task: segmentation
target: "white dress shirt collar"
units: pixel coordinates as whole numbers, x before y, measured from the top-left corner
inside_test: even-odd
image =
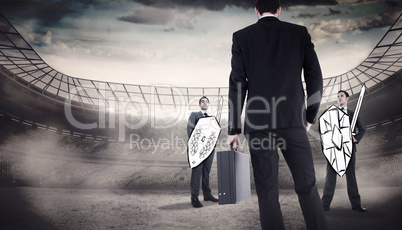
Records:
[[[270,13],[266,13],[266,14],[260,17],[260,19],[267,17],[275,17],[276,19],[276,16],[275,15]]]

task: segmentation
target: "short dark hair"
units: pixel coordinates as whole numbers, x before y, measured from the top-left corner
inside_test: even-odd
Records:
[[[202,96],[199,100],[199,106],[201,103],[202,99],[204,99],[204,98],[208,100],[208,104],[209,103],[209,99],[205,96]]]
[[[347,97],[349,97],[349,94],[344,90],[340,90],[339,89],[338,94],[343,92],[346,96]]]
[[[275,14],[277,13],[277,10],[280,6],[280,0],[256,0],[256,4],[255,4],[258,11],[261,15],[266,12],[272,13]]]

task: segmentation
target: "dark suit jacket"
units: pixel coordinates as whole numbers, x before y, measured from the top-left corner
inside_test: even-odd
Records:
[[[187,127],[188,138],[191,134],[199,118],[204,117],[203,113],[200,111],[197,112],[192,112],[188,120]]]
[[[353,142],[353,152],[357,151],[356,150],[356,144],[358,144],[361,140],[365,134],[366,130],[365,127],[362,122],[360,118],[358,116],[356,123],[355,129],[351,131],[355,133],[356,131],[357,130],[358,130],[357,134],[354,136],[357,141],[357,143]],[[353,115],[354,115],[354,111],[347,109],[348,117],[349,115],[350,124],[352,123]]]
[[[232,67],[229,84],[229,134],[241,134],[241,124],[240,119],[247,91],[248,91],[244,133],[248,133],[256,131],[261,131],[278,128],[305,127],[306,118],[311,124],[315,121],[322,95],[322,88],[323,84],[320,66],[309,33],[305,27],[281,21],[273,16],[261,19],[256,23],[234,33],[233,38],[231,63]],[[307,112],[305,106],[305,98],[301,76],[303,68],[308,99],[307,104]]]

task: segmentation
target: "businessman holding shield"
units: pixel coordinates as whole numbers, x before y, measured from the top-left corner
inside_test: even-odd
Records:
[[[200,183],[202,177],[202,186],[204,201],[219,202],[211,193],[209,182],[209,173],[210,173],[213,160],[215,154],[215,150],[212,150],[212,153],[205,159],[195,167],[192,167],[191,180],[191,203],[194,208],[199,208],[204,206],[201,203],[198,198],[199,195]],[[187,133],[190,138],[197,123],[200,118],[209,117],[207,112],[209,105],[209,100],[206,96],[200,97],[199,103],[200,111],[196,112],[192,112],[189,118],[187,126]]]

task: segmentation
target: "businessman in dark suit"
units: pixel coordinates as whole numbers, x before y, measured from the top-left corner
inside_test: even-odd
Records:
[[[278,19],[280,12],[279,0],[257,0],[255,11],[259,19],[256,23],[234,33],[232,42],[232,67],[229,83],[229,111],[228,142],[236,149],[239,144],[239,135],[241,131],[241,114],[247,92],[244,131],[248,140],[253,169],[260,214],[261,229],[284,229],[283,219],[278,198],[278,162],[279,158],[277,148],[280,148],[293,176],[295,190],[297,194],[306,224],[307,229],[328,229],[320,197],[317,190],[312,154],[306,131],[315,121],[322,95],[323,82],[320,66],[309,33],[305,27],[284,22]],[[307,95],[307,110],[305,104],[305,98],[301,76],[303,69]],[[284,140],[285,144],[278,146],[274,143],[284,143],[278,139]]]
[[[347,186],[347,190],[350,202],[353,210],[360,212],[367,212],[367,209],[361,206],[361,201],[359,193],[357,184],[355,171],[356,155],[356,146],[364,136],[366,130],[362,122],[358,116],[357,120],[355,130],[352,131],[355,132],[357,127],[358,132],[353,138],[352,152],[352,156],[346,171]],[[336,180],[337,174],[330,164],[328,162],[326,170],[327,174],[326,175],[324,190],[322,199],[323,207],[325,211],[329,211],[331,202],[333,198],[336,184]],[[354,112],[348,109],[347,108],[347,103],[349,99],[349,94],[345,91],[341,89],[338,93],[338,104],[341,110],[342,110],[348,114],[350,122],[351,124]]]
[[[219,202],[211,193],[209,182],[209,173],[210,173],[213,160],[215,153],[214,149],[213,152],[201,163],[197,167],[192,168],[191,181],[191,202],[194,208],[199,208],[204,206],[201,203],[198,198],[199,194],[201,176],[202,178],[202,186],[204,201]],[[208,116],[207,112],[209,104],[209,99],[204,96],[199,100],[200,111],[196,112],[192,112],[189,118],[187,126],[187,131],[189,138],[197,122],[200,118]]]

